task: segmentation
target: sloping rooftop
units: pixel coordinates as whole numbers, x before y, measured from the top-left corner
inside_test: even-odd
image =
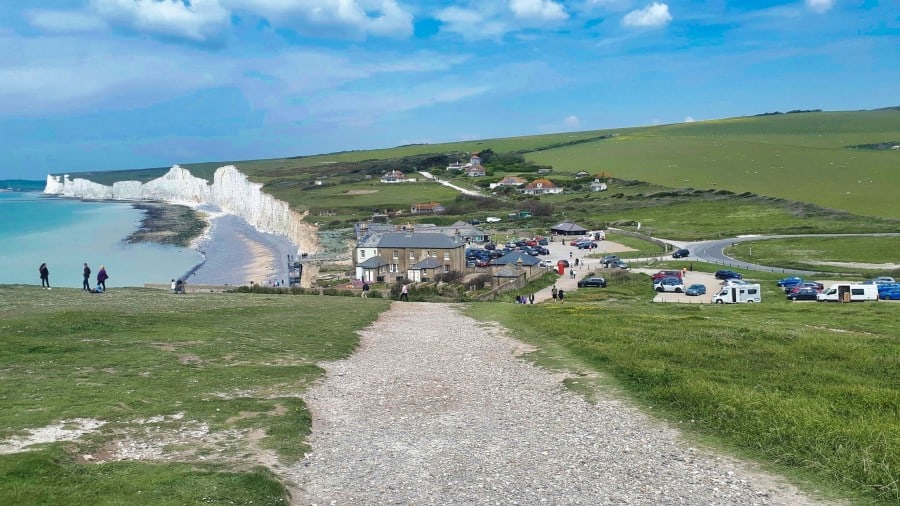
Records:
[[[379,248],[424,248],[451,249],[464,246],[466,243],[458,238],[439,233],[407,232],[390,232],[382,234],[380,239],[376,245]]]
[[[492,260],[490,264],[496,265],[519,264],[520,260],[522,266],[533,266],[539,264],[540,260],[533,256],[523,252],[513,251],[499,258]]]

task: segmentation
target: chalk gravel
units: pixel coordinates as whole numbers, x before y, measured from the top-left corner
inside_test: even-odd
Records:
[[[361,334],[361,346],[349,359],[325,364],[326,378],[304,396],[314,416],[310,455],[294,467],[280,470],[294,485],[294,504],[339,505],[375,504],[444,505],[470,504],[575,505],[640,504],[655,505],[751,505],[818,504],[793,487],[742,462],[690,446],[676,430],[646,416],[623,399],[602,392],[594,405],[564,388],[559,374],[536,367],[516,355],[524,345],[491,327],[459,314],[451,304],[397,303]]]

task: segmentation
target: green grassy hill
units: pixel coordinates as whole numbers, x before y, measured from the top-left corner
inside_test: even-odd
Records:
[[[267,191],[301,208],[306,208],[312,181],[330,177],[326,184],[366,184],[358,162],[368,161],[369,178],[382,169],[395,168],[407,171],[429,167],[427,153],[464,157],[466,153],[485,150],[524,153],[529,161],[554,167],[554,174],[570,174],[582,170],[592,173],[602,172],[619,179],[640,180],[671,188],[720,189],[738,193],[747,192],[802,202],[865,216],[900,219],[900,205],[895,196],[900,184],[900,149],[874,149],[900,143],[900,108],[868,111],[777,114],[679,124],[481,140],[439,144],[410,145],[378,150],[341,152],[311,156],[257,160],[212,162],[183,165],[197,175],[209,179],[216,168],[231,163],[257,181],[267,184]],[[107,184],[122,179],[149,180],[166,172],[165,168],[72,174]],[[408,205],[410,197],[396,204]]]

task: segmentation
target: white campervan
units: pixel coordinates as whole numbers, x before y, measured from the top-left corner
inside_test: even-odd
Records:
[[[761,288],[759,284],[736,284],[725,286],[716,294],[712,297],[712,302],[720,304],[731,303],[757,303],[761,302]]]
[[[817,295],[817,301],[849,302],[864,301],[878,301],[878,286],[874,284],[864,284],[838,283],[832,285],[826,290]]]

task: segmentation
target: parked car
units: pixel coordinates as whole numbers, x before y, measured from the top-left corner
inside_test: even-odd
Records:
[[[706,289],[705,285],[701,284],[693,284],[689,286],[685,289],[685,294],[691,296],[697,296],[702,295],[706,293]]]
[[[610,254],[611,255],[605,255],[600,262],[607,265],[615,262],[618,262],[620,259],[618,255],[614,255]]]
[[[492,216],[488,216],[485,221],[488,223],[493,223],[500,222],[501,220],[501,218]]]
[[[496,248],[496,244],[492,243],[488,243],[484,245],[484,249],[487,250],[495,250]]]
[[[895,284],[896,282],[894,278],[893,277],[885,276],[881,276],[873,279],[872,282],[877,285],[890,284]]]
[[[690,253],[688,249],[686,249],[682,248],[675,251],[672,255],[673,258],[681,258],[688,257]]]
[[[725,286],[748,285],[752,284],[751,282],[741,279],[733,278],[723,280],[722,285]]]
[[[609,263],[609,268],[625,269],[629,269],[629,265],[625,262],[621,260],[618,261],[610,264]]]
[[[900,300],[900,286],[895,286],[887,290],[879,292],[879,299],[884,300]]]
[[[547,238],[540,238],[538,242],[539,245],[544,246],[548,246],[549,244],[549,242]]]
[[[681,279],[677,277],[665,277],[654,282],[654,290],[658,292],[672,292],[681,293],[685,291],[685,287]]]
[[[580,249],[594,249],[598,247],[598,243],[591,241],[585,241],[578,243],[577,247]]]
[[[792,301],[803,300],[817,300],[817,296],[819,291],[814,288],[804,287],[797,290],[798,291],[793,291],[787,295],[787,299]]]
[[[549,268],[551,268],[555,266],[554,262],[550,260],[541,260],[539,264],[540,267]]]
[[[777,286],[782,287],[791,286],[796,285],[803,282],[803,278],[796,276],[789,276],[777,281]]]
[[[814,290],[818,293],[825,289],[823,283],[813,282],[802,282],[802,283],[795,285],[789,289],[785,289],[788,294],[795,293],[802,289],[809,288]]]
[[[723,280],[732,279],[743,279],[742,274],[736,272],[731,270],[719,270],[715,272],[715,278]]]
[[[601,277],[590,277],[581,280],[577,283],[579,288],[590,287],[595,287],[604,288],[608,285],[605,279]]]
[[[651,276],[651,277],[654,282],[661,279],[668,277],[675,277],[681,279],[682,277],[682,271],[678,270],[661,270]]]

